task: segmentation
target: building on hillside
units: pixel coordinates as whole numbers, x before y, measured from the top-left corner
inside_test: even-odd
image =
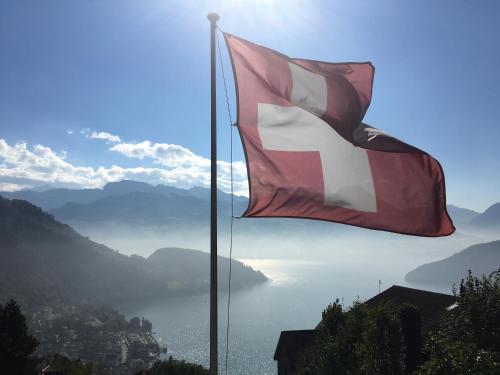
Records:
[[[442,314],[448,309],[453,307],[456,302],[456,297],[447,294],[439,293],[394,285],[364,302],[367,306],[375,306],[381,303],[386,302],[398,305],[405,304],[411,304],[418,308],[420,312],[422,324],[422,329],[425,333],[437,322]],[[278,371],[278,375],[293,375],[295,371],[298,357],[301,351],[315,338],[320,322],[316,328],[311,330],[283,331],[281,332],[274,355],[274,360],[277,361]]]
[[[382,302],[389,302],[397,305],[406,304],[414,305],[420,311],[422,326],[422,330],[425,332],[435,324],[448,307],[452,306],[456,301],[456,297],[452,295],[393,285],[389,288],[364,302],[367,306],[375,306]]]
[[[298,356],[303,349],[313,340],[317,332],[314,328],[313,330],[306,330],[284,331],[281,332],[274,356],[274,360],[277,361],[278,369],[278,375],[294,374]]]

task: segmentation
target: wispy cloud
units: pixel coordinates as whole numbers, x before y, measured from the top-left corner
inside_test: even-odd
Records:
[[[119,136],[103,131],[100,132],[92,131],[88,128],[85,128],[80,131],[80,133],[89,139],[95,139],[104,140],[108,143],[116,143],[121,142],[121,138]]]
[[[20,142],[13,144],[8,144],[4,139],[0,139],[0,190],[18,190],[23,188],[44,185],[75,188],[95,188],[102,187],[107,183],[127,179],[141,181],[153,184],[163,184],[186,188],[197,186],[209,187],[210,183],[210,163],[209,159],[197,155],[188,149],[178,145],[160,144],[147,141],[139,143],[118,143],[110,148],[113,152],[118,152],[127,157],[140,159],[151,158],[158,167],[125,167],[115,165],[108,167],[75,166],[67,160],[67,152],[56,152],[47,146],[39,145],[30,146],[25,142]],[[246,168],[243,162],[234,162],[233,168],[234,182],[234,193],[241,195],[248,195]],[[230,192],[230,163],[223,161],[218,161],[218,184],[221,190]],[[93,134],[89,131],[89,137]]]
[[[98,139],[105,140],[108,142],[113,143],[121,142],[121,141],[120,137],[106,132],[102,132],[96,133],[98,132],[92,132],[92,135],[91,133],[90,138],[94,139]]]

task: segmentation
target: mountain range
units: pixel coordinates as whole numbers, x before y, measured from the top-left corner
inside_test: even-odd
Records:
[[[11,200],[0,197],[0,293],[1,299],[14,298],[26,305],[40,305],[53,302],[68,303],[80,303],[85,302],[119,304],[142,300],[147,300],[174,295],[200,293],[208,291],[209,281],[209,255],[200,251],[184,249],[159,249],[147,258],[135,255],[127,256],[82,236],[68,225],[60,222],[37,206],[22,200]],[[239,288],[266,281],[265,276],[240,262],[232,260],[233,287]],[[222,290],[226,285],[229,258],[218,257],[218,262],[221,269],[219,282]]]
[[[0,192],[5,198],[26,200],[50,212],[57,218],[65,222],[91,223],[108,222],[131,224],[143,223],[149,225],[161,225],[187,219],[196,221],[201,220],[205,222],[209,215],[210,199],[210,190],[206,188],[196,187],[189,189],[183,189],[170,186],[158,185],[154,186],[141,182],[125,180],[118,182],[109,183],[101,189],[47,189],[42,191],[26,189],[14,192]],[[458,226],[491,229],[500,229],[500,202],[494,204],[482,213],[452,205],[447,206],[450,215]],[[226,213],[230,211],[231,194],[218,191],[218,208],[221,213]],[[236,216],[240,215],[246,207],[248,201],[246,197],[233,196]]]
[[[484,211],[483,213],[472,218],[470,222],[471,225],[477,228],[486,229],[495,229],[500,228],[500,202],[495,204],[494,204]]]
[[[67,189],[27,190],[0,193],[7,198],[26,200],[46,210],[58,220],[69,225],[82,234],[94,240],[130,254],[137,253],[148,256],[153,249],[168,246],[207,249],[209,235],[210,189],[198,187],[183,189],[161,185],[153,186],[145,183],[126,180],[105,185],[102,189],[89,189],[77,190]],[[309,235],[328,226],[328,232],[340,232],[346,229],[342,226],[305,220],[275,219],[239,220],[235,226],[234,237],[242,237],[241,242],[248,243],[247,238],[274,238],[279,244],[284,242],[282,238],[290,238],[290,234],[297,236],[302,233]],[[224,244],[229,235],[231,214],[231,194],[218,191],[218,205],[219,237]],[[248,198],[234,195],[234,216],[239,217],[244,211],[248,203]]]
[[[460,226],[469,224],[475,218],[480,215],[480,213],[466,208],[463,208],[450,204],[447,205],[447,210],[450,216],[456,225]]]
[[[472,274],[476,276],[488,275],[492,272],[497,271],[500,267],[500,241],[492,241],[492,242],[477,244],[469,247],[442,260],[422,265],[411,271],[405,276],[405,280],[411,283],[426,285],[450,286],[463,278],[467,277],[468,270],[471,270]]]
[[[79,275],[81,291],[74,291],[78,286],[64,280],[65,290],[60,291],[64,295],[83,293],[89,298],[110,295],[117,299],[136,298],[142,293],[154,295],[161,293],[193,292],[208,287],[208,257],[206,253],[183,249],[178,247],[208,248],[210,190],[199,187],[188,189],[159,185],[155,186],[135,181],[122,181],[108,184],[101,189],[60,189],[26,190],[0,193],[5,197],[26,200],[47,210],[48,214],[26,202],[2,200],[2,225],[24,212],[24,219],[4,229],[0,247],[13,246],[22,261],[2,264],[4,281],[25,291],[31,290],[35,285],[16,284],[15,272],[22,272],[23,264],[32,263],[28,271],[44,285],[61,285],[56,279],[66,280],[70,275],[55,276],[51,271],[44,275],[41,270],[53,268],[58,273],[62,264],[72,264],[71,275]],[[299,254],[310,246],[312,238],[316,248],[323,247],[326,255],[333,246],[366,247],[383,246],[387,238],[396,247],[432,246],[428,241],[374,232],[323,222],[285,219],[260,219],[235,221],[235,241],[239,245],[240,255],[266,256],[266,248],[270,247],[275,251],[280,247],[286,256],[292,256],[293,251]],[[448,256],[450,248],[463,248],[472,244],[500,238],[500,203],[496,203],[482,213],[448,204],[448,211],[458,229],[458,234],[432,242],[440,248],[430,248],[425,251]],[[425,282],[446,283],[466,273],[469,264],[478,272],[489,272],[500,265],[493,249],[491,254],[481,250],[485,245],[476,245],[447,259],[419,267],[406,275],[409,282]],[[223,250],[228,236],[231,213],[231,195],[219,191],[218,198],[220,250]],[[261,279],[256,273],[242,271],[233,282],[241,286]],[[90,269],[109,285],[109,291],[99,290],[87,273]],[[245,197],[233,196],[236,217],[244,211],[248,201]],[[122,273],[133,274],[137,288],[119,289],[129,278],[119,278]],[[139,253],[145,256],[128,256],[92,241],[103,243],[130,254]],[[221,276],[227,272],[228,259],[220,258]],[[75,262],[59,258],[58,254],[71,254],[76,251]],[[39,224],[44,228],[40,238],[35,233]],[[10,244],[8,239],[17,233],[17,242]],[[104,274],[106,266],[116,270],[109,275]],[[235,269],[247,270],[242,264],[235,262]],[[45,288],[56,294],[57,288]],[[26,223],[37,223],[33,227]],[[41,256],[46,252],[51,256]]]
[[[189,197],[201,201],[209,201],[210,197],[210,190],[202,187],[194,187],[190,189],[183,189],[170,186],[160,185],[155,186],[142,182],[127,180],[123,180],[118,182],[112,182],[107,184],[101,189],[74,189],[60,188],[39,190],[37,189],[26,189],[13,192],[0,192],[1,195],[7,198],[26,200],[47,211],[63,208],[67,203],[83,205],[101,200],[106,198],[122,196],[131,193],[140,193],[151,194],[158,197],[159,196],[172,200]],[[218,190],[218,201],[224,205],[230,202],[231,195]],[[247,199],[237,196],[233,196],[236,204],[242,205],[246,205]]]
[[[81,190],[63,189],[26,190],[0,193],[5,197],[27,200],[49,212],[58,220],[69,225],[84,236],[127,254],[137,254],[148,256],[156,249],[166,247],[178,247],[208,250],[210,229],[209,225],[210,189],[198,187],[186,189],[160,185],[153,186],[146,183],[126,180],[107,184],[101,189],[85,189]],[[334,256],[332,252],[343,252],[342,248],[383,248],[387,238],[394,244],[390,247],[406,248],[424,245],[427,251],[447,255],[452,248],[460,249],[475,243],[496,239],[500,237],[499,213],[495,204],[483,214],[449,204],[448,209],[458,229],[453,236],[434,241],[430,244],[423,239],[410,238],[320,221],[279,218],[235,220],[233,231],[234,242],[238,249],[238,257],[282,257],[302,258],[306,253],[315,257]],[[231,195],[220,191],[218,196],[219,254],[228,254],[231,212]],[[248,203],[247,197],[234,196],[234,216],[238,217],[243,213]]]

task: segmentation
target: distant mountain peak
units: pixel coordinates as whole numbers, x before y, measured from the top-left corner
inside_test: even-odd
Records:
[[[131,180],[122,180],[120,181],[107,183],[102,189],[103,191],[113,193],[118,193],[136,191],[150,191],[155,189],[154,186],[144,182],[135,181]]]
[[[476,215],[480,214],[480,213],[471,209],[461,207],[456,205],[450,204],[448,204],[447,207],[448,210],[458,210],[469,213],[469,214]]]
[[[457,205],[448,204],[447,207],[448,212],[453,221],[458,225],[467,225],[476,217],[481,214],[473,210],[456,206]]]
[[[485,210],[484,214],[488,213],[495,212],[495,213],[500,212],[500,202],[499,202],[492,205],[488,208]]]
[[[485,230],[495,230],[500,231],[500,202],[492,205],[488,208],[481,214],[475,217],[471,220],[471,224],[475,227]]]
[[[104,189],[115,186],[154,186],[148,183],[134,180],[129,180],[125,179],[119,181],[109,182],[105,185],[104,185],[103,189]]]

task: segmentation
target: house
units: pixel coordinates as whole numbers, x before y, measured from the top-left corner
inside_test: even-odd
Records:
[[[456,297],[447,294],[439,293],[394,285],[363,303],[369,306],[374,306],[386,302],[398,305],[405,304],[411,304],[418,308],[420,312],[423,332],[428,331],[438,320],[441,315],[448,309],[452,308],[456,302]],[[315,329],[310,330],[282,331],[280,335],[273,359],[277,361],[278,371],[278,375],[294,375],[299,354],[316,337],[318,325]]]
[[[389,302],[396,305],[405,304],[410,304],[418,308],[420,312],[422,325],[422,330],[425,332],[435,324],[448,307],[452,306],[456,301],[456,297],[452,295],[428,291],[394,285],[364,302],[367,306],[374,306],[384,302]]]
[[[295,372],[295,368],[300,352],[313,340],[317,333],[316,328],[312,330],[306,330],[284,331],[281,332],[274,356],[274,360],[278,362],[278,375],[283,375],[292,374]]]

